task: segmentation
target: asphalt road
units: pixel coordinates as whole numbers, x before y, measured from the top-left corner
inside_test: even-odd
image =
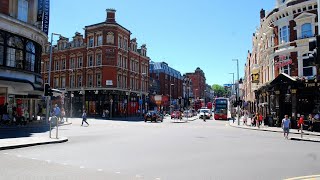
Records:
[[[0,179],[108,179],[115,180],[119,179],[168,180],[202,180],[225,179],[283,179],[298,176],[320,174],[320,143],[304,142],[285,140],[281,133],[262,132],[228,127],[227,122],[210,120],[205,123],[201,120],[191,121],[187,123],[174,123],[168,119],[161,123],[91,120],[89,118],[90,127],[80,127],[80,119],[73,119],[73,125],[61,127],[59,134],[68,137],[69,141],[65,143],[31,147],[19,149],[0,151]]]

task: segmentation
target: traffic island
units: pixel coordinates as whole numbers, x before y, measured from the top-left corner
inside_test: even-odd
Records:
[[[0,139],[0,150],[14,149],[19,148],[27,147],[40,145],[51,144],[67,142],[68,140],[68,138],[64,137],[58,138],[60,139],[55,139],[47,137],[24,137],[22,138],[16,138]]]

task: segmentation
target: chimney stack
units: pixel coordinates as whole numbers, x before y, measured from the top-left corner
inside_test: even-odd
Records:
[[[263,9],[261,9],[260,14],[260,19],[266,18],[265,17],[265,10]]]
[[[106,9],[107,16],[106,21],[107,22],[115,23],[116,22],[115,19],[115,14],[116,10],[114,9]]]

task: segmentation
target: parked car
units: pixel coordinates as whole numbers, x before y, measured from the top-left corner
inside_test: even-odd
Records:
[[[180,111],[173,111],[171,114],[171,119],[180,119],[181,115]]]
[[[150,121],[159,122],[157,121],[163,122],[163,118],[161,114],[159,112],[155,111],[149,111],[145,114],[144,119],[145,122]]]

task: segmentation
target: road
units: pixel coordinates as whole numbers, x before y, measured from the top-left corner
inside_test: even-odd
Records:
[[[320,174],[320,144],[316,143],[285,140],[281,133],[261,132],[235,128],[228,126],[227,122],[210,120],[206,122],[199,120],[182,123],[174,123],[169,119],[165,119],[163,123],[127,122],[127,121],[89,120],[90,127],[80,127],[80,119],[73,119],[73,125],[60,127],[60,135],[69,137],[69,141],[65,143],[31,147],[19,149],[0,151],[0,179],[40,179],[76,179],[109,179],[113,180],[122,179],[167,180],[199,180],[228,179],[281,179],[293,177]]]

